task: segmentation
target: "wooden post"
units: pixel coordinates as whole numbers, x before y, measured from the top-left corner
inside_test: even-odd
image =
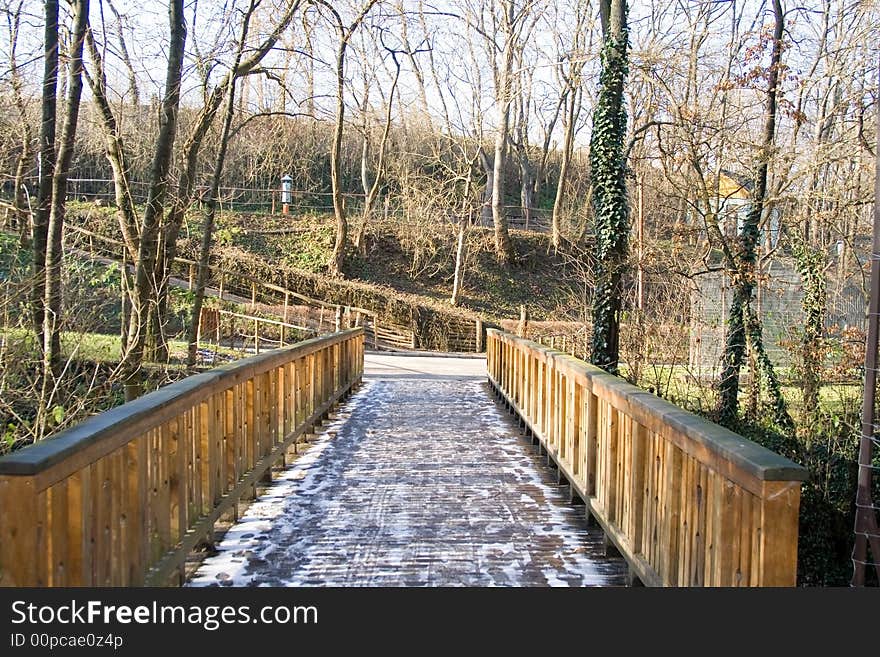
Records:
[[[45,582],[38,582],[38,563],[41,558],[46,560],[46,554],[40,554],[38,534],[45,529],[40,527],[38,522],[37,495],[34,485],[34,478],[27,476],[2,476],[0,480],[0,498],[7,502],[15,502],[6,505],[0,516],[0,586],[46,586]]]
[[[256,283],[252,283],[252,289],[251,310],[252,312],[255,311],[256,299]]]
[[[260,353],[259,334],[259,330],[258,321],[256,318],[254,321],[254,331],[255,349],[255,353],[258,354]]]
[[[343,309],[341,305],[336,306],[335,319],[335,331],[340,331],[342,326],[342,321]]]
[[[189,264],[189,275],[188,288],[191,292],[194,288],[195,272],[195,268],[193,264]]]
[[[528,338],[528,327],[529,315],[525,305],[520,305],[520,317],[519,324],[517,330],[517,335],[522,338]]]
[[[476,340],[475,343],[476,347],[475,350],[478,354],[484,350],[483,337],[483,321],[478,317],[475,321],[475,336]]]
[[[219,275],[219,297],[221,301],[223,299],[224,291],[224,276],[222,272]]]

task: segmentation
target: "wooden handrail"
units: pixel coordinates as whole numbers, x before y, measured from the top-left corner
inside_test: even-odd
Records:
[[[642,584],[657,586],[793,586],[796,582],[798,519],[801,482],[807,478],[806,469],[718,425],[697,416],[596,367],[562,353],[495,329],[487,330],[487,363],[490,382],[540,442],[609,539],[626,559]]]
[[[211,538],[214,524],[227,510],[235,513],[238,500],[252,498],[255,485],[301,436],[309,431],[360,380],[363,370],[364,334],[359,327],[244,359],[182,380],[103,413],[48,439],[0,458],[0,586],[121,586],[180,582],[187,554],[201,541]]]

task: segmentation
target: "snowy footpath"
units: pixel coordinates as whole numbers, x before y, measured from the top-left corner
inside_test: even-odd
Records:
[[[491,396],[485,378],[485,361],[477,359],[368,355],[363,386],[325,424],[319,437],[247,511],[217,546],[219,553],[205,560],[188,585],[197,586],[623,586],[625,566],[621,559],[604,557],[600,530],[586,527],[582,507],[569,506],[567,488],[557,486],[555,474],[531,450],[528,442]]]

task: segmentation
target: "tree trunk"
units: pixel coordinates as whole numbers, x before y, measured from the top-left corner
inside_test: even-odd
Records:
[[[528,157],[527,151],[524,147],[519,154],[519,160],[521,179],[521,190],[520,197],[525,228],[528,229],[532,221],[532,217],[534,208],[534,180],[535,176],[534,169]]]
[[[564,142],[559,175],[552,213],[551,242],[553,249],[558,249],[561,243],[561,213],[566,189],[568,172],[573,152],[573,145],[575,126],[577,115],[577,106],[578,90],[569,89],[568,97],[566,104]]]
[[[734,424],[738,416],[739,408],[738,392],[740,372],[743,365],[752,301],[756,280],[757,246],[760,222],[765,210],[769,163],[775,140],[777,104],[777,93],[784,26],[784,16],[780,0],[772,0],[775,20],[767,92],[764,129],[761,150],[759,154],[752,200],[738,239],[738,248],[734,256],[732,271],[733,294],[722,361],[723,367],[719,384],[719,418],[722,423]],[[756,317],[749,336],[755,349],[763,350],[760,320]],[[780,394],[775,404],[785,406]]]
[[[20,0],[16,9],[8,14],[9,32],[9,76],[20,127],[21,149],[16,163],[13,196],[14,216],[19,236],[20,248],[25,249],[30,248],[31,218],[29,200],[26,195],[24,179],[32,164],[33,152],[33,130],[29,118],[23,92],[24,83],[17,59],[17,48],[20,30],[20,24],[23,11],[23,1]]]
[[[74,9],[75,13],[71,49],[69,54],[68,97],[65,109],[62,138],[58,153],[58,159],[53,178],[52,203],[47,234],[47,246],[45,264],[45,286],[43,343],[44,385],[46,385],[50,374],[59,377],[61,368],[60,323],[62,308],[62,272],[61,268],[63,228],[64,224],[68,173],[72,162],[77,129],[82,89],[83,47],[88,22],[89,0],[76,0]]]
[[[458,232],[453,286],[450,302],[452,306],[458,306],[463,271],[464,249],[465,242],[466,220],[463,216]]]
[[[333,276],[342,276],[344,272],[346,247],[348,227],[341,186],[341,156],[345,105],[344,104],[344,77],[345,55],[347,41],[344,37],[337,52],[336,67],[336,79],[337,85],[335,125],[331,149],[331,183],[336,231],[334,246],[328,265],[329,273]]]
[[[387,143],[391,128],[393,101],[400,74],[400,65],[395,55],[394,60],[396,68],[389,94],[384,127],[380,143],[375,177],[371,185],[367,185],[366,159],[365,155],[367,145],[366,128],[364,144],[365,150],[362,159],[362,178],[365,196],[362,221],[354,241],[355,248],[364,249],[363,242],[366,227],[378,194],[384,175]]]
[[[232,77],[226,91],[223,121],[218,152],[216,157],[209,197],[206,201],[204,214],[194,302],[188,332],[187,365],[194,366],[197,357],[198,337],[200,318],[208,278],[210,250],[217,202],[235,109],[235,78]],[[255,7],[255,0],[251,0],[250,9],[244,16],[241,35],[236,54],[235,63],[232,70],[236,70],[239,64],[248,34],[250,21]]]
[[[512,66],[512,55],[506,55],[506,68],[502,76],[502,86],[499,99],[499,123],[495,140],[492,183],[492,214],[494,230],[496,257],[498,263],[503,267],[508,268],[512,262],[513,256],[504,204],[505,174],[505,165],[507,160],[510,107],[511,101],[510,78],[510,70]],[[508,50],[512,50],[514,44],[509,44]]]
[[[594,112],[590,149],[592,197],[596,225],[595,238],[596,280],[593,300],[591,362],[616,375],[618,369],[620,320],[622,297],[621,282],[625,267],[628,242],[629,218],[625,171],[624,141],[627,121],[624,94],[625,81],[628,70],[628,44],[627,9],[625,0],[602,0],[600,7],[604,41],[601,53],[600,87],[597,106]]]
[[[19,243],[22,250],[30,245],[30,213],[27,207],[27,202],[24,185],[24,180],[30,165],[33,154],[32,147],[32,132],[29,124],[23,121],[22,130],[22,150],[17,161],[14,181],[15,187],[13,199],[15,209],[16,227],[19,233]]]
[[[40,159],[39,182],[36,208],[34,213],[32,250],[33,259],[32,321],[40,346],[43,342],[42,334],[45,314],[44,308],[45,286],[45,269],[49,216],[51,212],[52,188],[56,157],[55,147],[58,68],[58,49],[59,45],[58,24],[59,4],[57,0],[45,0],[44,59],[44,69],[41,106],[42,110],[39,155]]]
[[[155,302],[156,283],[155,270],[159,224],[167,192],[168,175],[177,129],[186,29],[182,0],[170,0],[169,5],[170,43],[165,89],[160,118],[160,127],[150,171],[150,186],[141,226],[132,303],[132,311],[126,350],[121,368],[125,379],[126,399],[133,399],[141,394],[142,386],[140,369],[143,361],[143,349],[146,335],[150,304]]]
[[[494,164],[489,158],[482,146],[479,146],[478,155],[486,176],[487,180],[483,193],[482,203],[480,208],[481,224],[488,224],[492,222],[492,209],[491,205],[494,182]]]

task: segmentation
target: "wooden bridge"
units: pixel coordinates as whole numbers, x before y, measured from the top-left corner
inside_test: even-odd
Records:
[[[365,373],[363,329],[351,329],[245,359],[186,379],[93,418],[55,437],[0,458],[0,586],[232,585],[536,585],[787,586],[795,584],[800,483],[806,472],[798,465],[565,354],[493,329],[488,332],[486,360],[370,355]],[[210,555],[195,569],[192,555],[208,547]]]

